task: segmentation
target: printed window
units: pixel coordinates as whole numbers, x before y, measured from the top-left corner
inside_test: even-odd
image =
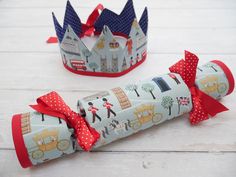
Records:
[[[160,92],[164,92],[170,90],[171,90],[171,89],[167,83],[163,78],[159,77],[156,77],[151,80],[154,81],[160,89],[162,91]]]

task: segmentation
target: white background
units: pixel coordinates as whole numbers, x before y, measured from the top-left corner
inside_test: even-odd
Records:
[[[117,78],[103,78],[82,76],[73,74],[63,68],[57,44],[45,44],[46,39],[55,34],[51,15],[51,11],[55,12],[58,19],[62,24],[66,0],[0,0],[0,177],[37,177],[41,176],[62,177],[119,176],[128,177],[133,176],[137,177],[152,176],[169,177],[173,176],[182,177],[232,177],[236,176],[236,112],[235,105],[236,99],[235,92],[221,100],[231,110],[220,114],[216,118],[204,122],[197,126],[190,126],[187,115],[178,118],[101,148],[95,152],[87,153],[82,152],[29,169],[21,169],[15,154],[11,134],[11,116],[15,113],[20,113],[30,111],[29,104],[33,104],[37,97],[52,90],[56,90],[75,111],[77,99],[105,89],[114,87],[131,80],[138,80],[168,72],[168,67],[183,57],[185,49],[197,54],[200,59],[200,65],[213,59],[219,59],[227,64],[236,76],[236,0],[135,0],[134,4],[139,19],[145,5],[149,8],[148,57],[145,63],[127,75]],[[83,22],[96,5],[100,2],[105,6],[119,13],[127,0],[112,1],[108,0],[71,0],[72,4],[76,9]]]

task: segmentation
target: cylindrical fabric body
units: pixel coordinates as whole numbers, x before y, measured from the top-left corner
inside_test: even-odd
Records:
[[[196,79],[195,83],[199,89],[212,97],[216,99],[219,99],[229,94],[233,91],[234,87],[234,79],[232,74],[228,67],[222,62],[217,60],[213,60],[213,61],[207,63],[199,67],[198,66],[197,72]]]
[[[12,134],[17,156],[21,166],[25,168],[30,166],[39,164],[47,161],[53,159],[75,152],[75,141],[72,137],[73,129],[69,129],[66,123],[63,119],[59,119],[59,118],[46,115],[36,112],[14,115],[12,121]]]
[[[80,99],[77,104],[79,112],[86,120],[89,125],[94,128],[100,133],[100,137],[93,147],[93,149],[148,128],[179,116],[192,110],[192,103],[191,94],[189,89],[179,74],[173,73],[169,73],[163,75],[157,76],[135,83],[131,83],[105,91]],[[35,165],[69,154],[73,153],[80,148],[76,141],[73,129],[69,128],[65,121],[57,117],[54,117],[36,112],[18,114],[13,116],[12,123],[12,134],[17,156],[22,167],[26,168]],[[198,67],[196,76],[195,85],[202,91],[216,99],[221,98],[231,93],[234,88],[234,79],[232,74],[226,65],[218,60],[214,60],[202,66]]]

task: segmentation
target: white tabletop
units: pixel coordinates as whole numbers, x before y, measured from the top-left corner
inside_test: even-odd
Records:
[[[108,78],[90,77],[73,74],[64,69],[60,57],[59,49],[57,44],[45,44],[46,39],[50,36],[55,35],[51,14],[53,10],[62,24],[66,0],[0,0],[0,110],[0,177],[39,177],[43,176],[58,177],[83,176],[87,177],[102,176],[136,177],[151,176],[169,177],[173,176],[182,177],[232,177],[236,176],[236,111],[235,107],[236,97],[235,92],[221,100],[230,110],[217,115],[215,119],[208,120],[197,126],[190,126],[187,115],[177,118],[101,148],[94,152],[81,152],[28,169],[21,168],[16,157],[11,135],[11,116],[15,113],[20,113],[30,111],[29,104],[35,103],[35,98],[52,90],[56,90],[75,111],[77,99],[102,90],[113,87],[131,80],[138,80],[168,72],[168,68],[183,56],[184,50],[188,50],[199,55],[200,65],[213,59],[218,59],[224,62],[231,68],[234,75],[236,75],[236,0],[145,0],[133,0],[139,18],[145,5],[149,8],[148,57],[146,62],[138,68],[124,76],[117,78]],[[119,13],[127,0],[112,1],[108,0],[71,0],[72,4],[76,9],[83,22],[96,5],[101,2],[106,7]]]

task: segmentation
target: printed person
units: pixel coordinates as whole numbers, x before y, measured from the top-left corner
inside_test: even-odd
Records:
[[[136,63],[138,63],[140,59],[138,52],[136,58]]]
[[[104,103],[103,106],[106,107],[107,111],[108,118],[110,118],[110,116],[111,112],[115,117],[116,115],[116,113],[110,108],[114,105],[113,104],[109,103],[106,98],[101,99],[105,102]]]
[[[126,43],[127,48],[128,52],[128,55],[132,55],[132,48],[133,42],[130,36],[129,36]]]
[[[92,123],[93,122],[94,123],[96,118],[98,118],[101,122],[101,117],[97,115],[97,111],[100,110],[98,108],[94,107],[92,102],[88,102],[89,107],[88,110],[89,111],[92,113],[93,117]]]
[[[133,65],[133,57],[131,57],[130,60],[130,67],[134,66]]]

